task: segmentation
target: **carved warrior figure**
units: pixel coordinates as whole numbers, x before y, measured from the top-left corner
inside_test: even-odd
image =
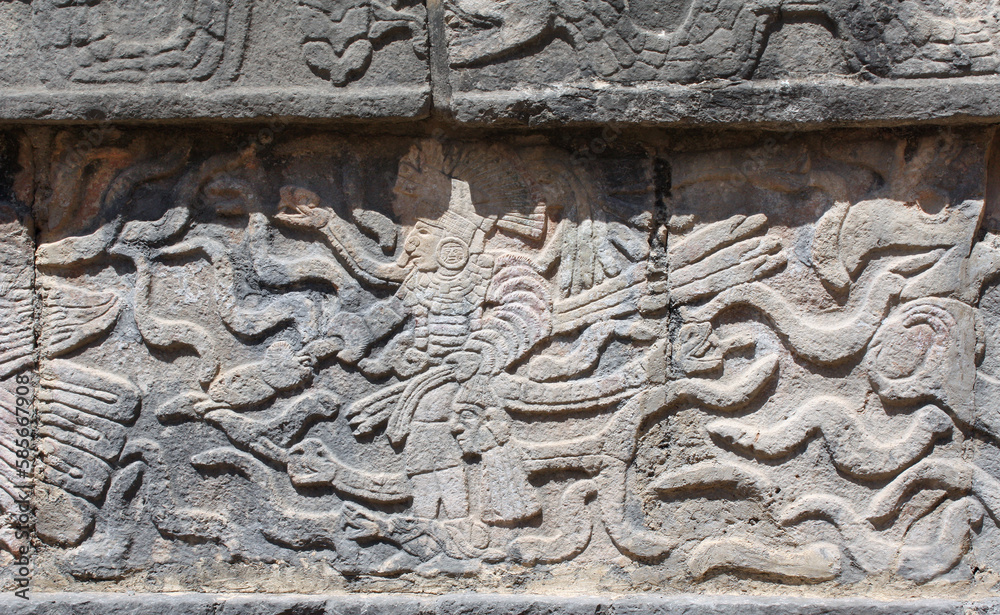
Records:
[[[482,215],[476,211],[468,182],[445,176],[441,147],[417,150],[401,162],[394,209],[411,227],[396,265],[355,262],[371,276],[400,283],[397,293],[368,311],[406,315],[406,331],[399,333],[377,357],[363,359],[358,366],[372,378],[394,374],[402,380],[346,408],[357,435],[365,435],[387,423],[386,436],[403,449],[412,500],[411,510],[417,518],[463,519],[470,513],[465,453],[482,454],[485,478],[492,485],[482,515],[488,523],[516,523],[541,512],[518,455],[510,451],[510,439],[495,435],[497,412],[490,403],[489,379],[521,358],[549,333],[552,306],[546,283],[528,259],[515,256],[495,256],[486,252],[486,239],[498,224],[522,224],[526,235],[541,235],[546,220],[532,211]],[[314,195],[285,190],[287,210],[278,216],[286,224],[306,225],[318,198]],[[392,317],[365,337],[369,346],[395,331],[400,319]],[[359,252],[350,245],[344,246],[351,258]],[[311,444],[303,443],[294,451],[305,452]],[[444,206],[434,199],[445,198]]]
[[[924,170],[957,151],[945,138],[885,147],[897,155],[863,198],[831,179],[827,160],[788,171],[764,164],[727,168],[716,155],[704,176],[676,158],[669,208],[704,205],[703,182],[714,199],[720,178],[795,192],[825,190],[831,204],[813,227],[772,227],[767,215],[654,218],[651,161],[637,158],[614,168],[619,185],[556,149],[419,142],[397,158],[391,219],[365,207],[351,154],[329,193],[297,177],[277,191],[278,212],[270,210],[261,159],[253,149],[191,163],[188,147],[143,162],[144,147],[100,149],[56,177],[36,255],[41,389],[36,496],[44,503],[38,537],[66,549],[71,572],[81,578],[114,578],[151,564],[146,543],[164,539],[180,550],[206,544],[248,559],[287,559],[288,548],[329,563],[346,574],[468,574],[485,563],[549,564],[570,560],[592,546],[594,527],[603,527],[614,547],[637,562],[684,566],[695,580],[723,570],[803,581],[833,580],[848,566],[923,582],[953,571],[1000,508],[1000,482],[967,451],[997,442],[996,353],[978,298],[1000,272],[996,238],[980,229],[984,200],[927,189]],[[4,272],[7,312],[30,313],[30,269]],[[32,361],[31,336],[10,328],[4,357],[10,374]],[[160,219],[128,218],[126,205],[139,193],[159,195]],[[74,214],[91,193],[103,200],[88,234],[73,234]],[[129,374],[108,358],[130,342],[144,366]],[[252,517],[214,487],[246,484],[232,498],[254,498]],[[793,292],[812,283],[827,306],[821,314]],[[109,189],[78,189],[89,168]],[[739,510],[740,522],[720,532],[720,511]],[[822,489],[797,477],[803,468],[825,475]],[[942,206],[930,214],[917,203],[940,196]],[[790,258],[790,233],[807,238]]]
[[[659,558],[675,544],[626,519],[626,475],[643,420],[681,399],[694,398],[721,408],[745,403],[774,373],[775,361],[763,357],[741,376],[723,383],[686,377],[718,370],[727,349],[748,343],[721,342],[705,330],[703,342],[683,351],[698,355],[701,366],[668,377],[664,343],[658,343],[635,360],[605,376],[584,376],[597,363],[600,348],[614,335],[648,342],[656,337],[654,323],[645,323],[637,312],[638,298],[624,305],[617,298],[646,287],[644,255],[631,269],[615,262],[609,244],[600,243],[592,262],[581,257],[593,248],[585,242],[606,236],[595,228],[584,235],[565,217],[536,257],[489,248],[498,230],[526,241],[545,239],[549,218],[545,203],[501,199],[523,193],[514,187],[483,199],[484,187],[505,187],[504,170],[473,165],[459,155],[449,161],[439,143],[426,141],[401,161],[393,208],[408,231],[396,264],[372,262],[335,214],[318,208],[319,197],[301,189],[284,189],[280,223],[323,229],[332,247],[358,278],[376,283],[399,283],[397,292],[367,312],[396,315],[376,321],[366,316],[366,334],[355,336],[368,347],[395,332],[381,352],[361,360],[357,366],[372,379],[395,375],[400,381],[347,405],[346,412],[357,436],[368,436],[384,425],[386,438],[404,451],[406,480],[379,478],[346,467],[321,441],[309,439],[291,448],[289,472],[296,485],[326,484],[377,502],[397,501],[403,489],[415,519],[445,521],[427,527],[452,557],[457,547],[448,523],[479,515],[470,522],[509,527],[544,512],[528,476],[554,470],[582,470],[599,480],[566,490],[567,506],[580,506],[573,500],[598,490],[606,524],[618,546],[630,554]],[[677,271],[692,281],[691,299],[771,274],[783,261],[772,255],[777,245],[758,246],[763,219],[747,224],[730,221],[711,227]],[[593,435],[570,440],[531,441],[512,435],[517,414],[551,418],[596,410],[612,411]],[[579,552],[590,536],[559,525],[557,535],[547,538],[524,536],[513,542],[514,557],[523,561],[558,561]],[[563,358],[540,352],[538,346],[555,331],[582,332],[576,348]],[[544,262],[559,264],[557,279],[574,280],[554,293]],[[392,540],[391,522],[374,520],[376,535]],[[496,557],[466,544],[462,557]],[[722,252],[726,250],[752,258],[748,268]],[[530,357],[528,378],[511,369]],[[475,475],[467,460],[469,455],[480,456]],[[658,381],[665,385],[644,395],[640,390]],[[561,239],[563,255],[546,256]],[[602,314],[621,320],[602,321]]]
[[[409,365],[401,371],[416,373],[372,396],[355,401],[346,411],[361,436],[388,422],[387,435],[394,444],[405,444],[407,473],[413,483],[413,511],[416,516],[458,518],[468,516],[463,451],[454,434],[463,429],[456,414],[462,407],[479,416],[491,404],[487,380],[517,361],[550,333],[551,302],[545,282],[528,261],[514,257],[501,257],[496,261],[484,252],[485,240],[496,221],[476,214],[468,184],[452,178],[449,207],[436,218],[429,217],[434,212],[415,211],[416,222],[405,241],[399,265],[408,272],[396,296],[413,318],[410,348],[394,347],[394,354],[401,351]],[[485,457],[486,472],[496,478],[507,476],[507,481],[495,483],[490,516],[493,521],[513,524],[540,512],[524,471],[513,456],[494,454]],[[479,434],[470,434],[462,441],[480,439]],[[494,306],[483,313],[487,300]],[[361,367],[371,369],[375,361]],[[430,186],[416,186],[421,192]]]
[[[275,224],[320,232],[328,254],[287,258],[271,252],[272,223],[262,211],[260,163],[254,151],[213,157],[187,169],[188,150],[182,147],[153,162],[135,163],[102,196],[106,210],[118,212],[141,184],[179,175],[159,220],[127,220],[119,213],[86,235],[59,234],[39,247],[35,260],[42,269],[43,432],[43,490],[50,509],[80,522],[67,530],[52,516],[38,530],[47,543],[71,547],[83,568],[105,551],[118,559],[81,574],[114,577],[143,558],[114,526],[143,516],[127,502],[139,484],[153,509],[148,518],[160,536],[241,545],[240,532],[258,532],[277,546],[332,548],[341,570],[388,575],[412,569],[465,571],[483,561],[556,562],[575,557],[590,544],[593,514],[599,514],[615,546],[634,558],[662,558],[678,545],[678,537],[656,532],[629,510],[641,497],[672,497],[670,483],[634,487],[635,453],[644,428],[684,401],[727,410],[749,403],[777,374],[774,356],[757,357],[743,370],[724,369],[727,354],[754,347],[745,334],[719,337],[705,321],[683,326],[672,347],[662,313],[670,296],[677,305],[704,299],[773,274],[785,264],[780,243],[766,237],[765,216],[739,216],[711,224],[671,248],[673,288],[665,284],[647,239],[656,232],[647,195],[635,212],[611,210],[587,175],[550,151],[520,154],[502,146],[475,149],[426,141],[401,159],[392,208],[406,235],[393,261],[377,254],[395,251],[398,228],[382,215],[356,207],[345,221],[315,191],[293,186],[282,187]],[[127,435],[145,402],[134,383],[62,355],[86,348],[120,325],[150,350],[193,354],[192,388],[164,397],[152,410],[165,426],[201,421],[222,432],[231,444],[192,454],[190,464],[200,470],[236,470],[264,490],[262,525],[255,531],[228,522],[230,513],[197,506],[197,497],[166,459],[171,444]],[[178,259],[206,259],[215,315],[170,315],[154,281]],[[361,449],[384,437],[398,453],[369,467],[341,459],[352,453],[310,428],[339,418],[342,408]],[[64,270],[114,259],[132,263],[135,273],[131,290],[100,291],[60,275]],[[375,391],[352,399],[317,383],[325,369],[361,373]],[[302,513],[302,495],[291,488],[332,488],[345,502],[324,513]],[[578,476],[565,482],[554,506],[536,485],[555,472]],[[600,351],[617,338],[635,346],[624,362],[604,365]],[[651,194],[648,169],[639,171],[635,186],[621,187],[622,199]],[[254,360],[230,359],[224,348],[261,347]],[[570,436],[553,428],[575,416],[587,427]],[[547,176],[533,182],[520,166],[522,154]],[[299,285],[314,279],[330,284],[335,292],[302,291]],[[93,155],[118,160],[130,154],[111,147]],[[121,324],[123,298],[131,303],[132,318]],[[218,233],[218,220],[246,222]],[[706,477],[671,477],[674,487]],[[234,263],[234,253],[248,254],[248,268]],[[243,287],[271,289],[248,297]],[[66,183],[57,194],[80,194]],[[58,230],[60,219],[53,210],[49,225]],[[102,438],[80,438],[95,429]],[[71,169],[85,173],[86,160]]]

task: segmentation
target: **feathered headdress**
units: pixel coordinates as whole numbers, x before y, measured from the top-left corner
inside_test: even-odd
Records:
[[[400,162],[396,193],[399,197],[394,204],[395,213],[404,224],[411,224],[418,219],[431,221],[446,217],[459,216],[475,224],[485,232],[492,231],[494,227],[513,235],[533,240],[541,239],[545,233],[546,215],[545,203],[536,198],[518,171],[518,157],[510,149],[500,145],[485,147],[466,145],[446,147],[436,140],[426,140],[413,146]],[[468,185],[470,199],[452,198],[454,186]],[[465,201],[471,201],[472,209],[467,211],[457,211]]]

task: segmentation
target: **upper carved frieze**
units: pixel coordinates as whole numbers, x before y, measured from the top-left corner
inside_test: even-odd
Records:
[[[994,0],[863,0],[678,0],[674,2],[607,0],[447,0],[429,5],[421,0],[193,0],[184,2],[113,0],[0,0],[0,49],[6,49],[0,68],[0,117],[11,119],[122,119],[302,117],[311,118],[424,118],[434,109],[457,121],[576,122],[790,123],[896,121],[905,118],[938,120],[953,116],[1000,117],[1000,8]]]
[[[534,87],[554,82],[693,83],[715,79],[767,79],[839,74],[891,78],[940,77],[995,74],[1000,64],[998,6],[989,2],[843,2],[838,0],[770,1],[693,0],[665,3],[604,0],[514,0],[485,4],[462,0],[445,1],[451,66],[456,70],[455,81],[463,89],[499,89],[504,79]]]
[[[164,113],[187,116],[197,107],[195,114],[228,116],[235,112],[225,100],[241,100],[241,112],[251,116],[276,115],[273,108],[264,114],[261,109],[291,97],[297,115],[365,116],[366,90],[388,87],[393,90],[376,96],[382,109],[374,115],[409,116],[419,114],[427,104],[429,72],[425,6],[417,2],[308,0],[267,3],[248,0],[135,1],[127,0],[0,0],[0,18],[14,29],[0,33],[0,40],[12,60],[0,69],[0,83],[12,88],[7,92],[14,97],[63,96],[58,107],[72,108],[72,92],[102,92],[70,113],[92,119],[131,113],[156,117]],[[330,101],[357,101],[354,107],[331,111]],[[296,104],[292,91],[306,93],[306,99]]]
[[[229,0],[197,0],[189,2],[126,2],[110,0],[87,1],[75,0],[39,0],[31,3],[33,30],[47,74],[43,79],[93,84],[144,83],[187,83],[212,79],[229,80],[239,75],[249,28],[250,3]]]

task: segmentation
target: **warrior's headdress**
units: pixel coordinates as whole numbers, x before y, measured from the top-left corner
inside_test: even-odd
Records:
[[[544,235],[546,219],[545,204],[535,197],[525,181],[519,176],[517,154],[501,145],[486,147],[467,146],[450,148],[435,140],[427,140],[413,146],[400,162],[397,191],[407,198],[398,198],[394,205],[395,213],[404,224],[412,224],[418,220],[448,229],[470,242],[476,229],[488,234],[496,228],[519,237],[538,240]]]

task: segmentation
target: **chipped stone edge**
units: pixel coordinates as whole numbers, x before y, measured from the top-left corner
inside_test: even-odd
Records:
[[[0,88],[0,121],[56,122],[105,120],[114,121],[157,122],[173,120],[250,120],[280,117],[295,120],[364,120],[393,119],[400,120],[421,119],[428,116],[431,102],[431,90],[429,85],[405,87],[384,87],[347,91],[332,88],[300,87],[248,88],[235,87],[212,90],[187,87],[129,87],[77,90]]]
[[[216,89],[147,87],[62,90],[41,88],[0,90],[0,122],[128,121],[132,122],[257,120],[280,117],[293,121],[346,120],[419,120],[434,116],[467,126],[526,127],[612,123],[682,127],[721,127],[795,130],[826,127],[1000,122],[1000,76],[941,79],[887,80],[874,82],[837,78],[790,81],[716,81],[690,86],[668,84],[565,86],[542,89],[517,89],[481,92],[435,92],[432,105],[432,86],[382,87],[349,91],[318,87],[256,88],[234,87]]]
[[[886,601],[858,598],[806,598],[731,596],[661,596],[651,595],[611,598],[484,594],[455,594],[439,596],[354,594],[338,595],[146,593],[36,593],[26,600],[7,594],[0,597],[0,612],[12,615],[82,615],[148,613],[163,615],[199,614],[212,615],[278,615],[284,613],[343,615],[361,613],[389,613],[401,615],[451,615],[458,612],[473,615],[504,615],[517,613],[583,615],[665,615],[673,613],[688,615],[851,615],[858,614],[889,615],[1000,615],[1000,598],[964,601],[927,599]]]
[[[945,79],[924,79],[865,82],[854,79],[835,78],[789,81],[714,81],[692,86],[660,85],[589,87],[558,87],[547,89],[452,93],[450,107],[454,120],[464,124],[498,126],[502,125],[539,126],[550,124],[579,124],[616,123],[654,125],[795,129],[836,126],[860,126],[929,123],[983,123],[1000,121],[1000,76]]]

